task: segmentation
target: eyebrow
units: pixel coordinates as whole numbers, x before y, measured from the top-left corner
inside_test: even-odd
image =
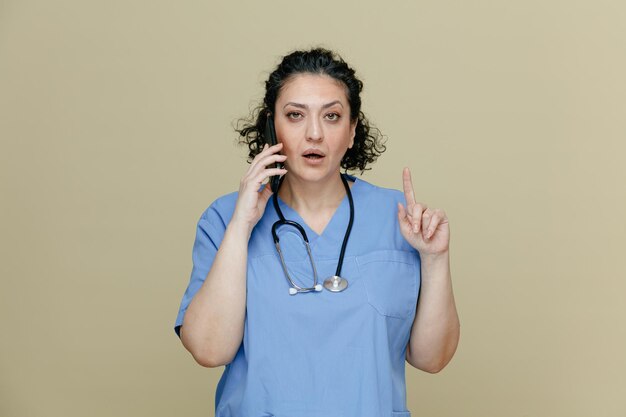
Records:
[[[288,106],[290,105],[295,107],[304,109],[308,109],[308,106],[304,104],[293,102],[287,102],[283,108],[283,109]],[[343,109],[343,105],[340,100],[337,100],[330,102],[322,106],[322,110],[333,106],[337,104],[339,104]]]

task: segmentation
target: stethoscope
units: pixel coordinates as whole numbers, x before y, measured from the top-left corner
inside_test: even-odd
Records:
[[[289,294],[294,295],[298,293],[311,292],[313,291],[318,292],[322,291],[322,285],[318,284],[318,277],[316,268],[313,259],[307,235],[304,229],[299,223],[290,220],[286,220],[278,204],[278,188],[273,195],[273,204],[280,219],[274,223],[272,227],[272,236],[286,277],[290,285]],[[313,271],[313,287],[302,287],[297,285],[291,277],[288,270],[280,247],[279,238],[277,234],[277,228],[284,225],[295,227],[300,233],[303,239]],[[326,279],[324,282],[323,287],[332,292],[340,292],[346,289],[348,285],[348,281],[340,276],[347,243],[349,238],[354,218],[354,205],[351,192],[345,175],[341,174],[341,179],[346,190],[350,208],[350,217],[347,229],[344,236],[337,267],[335,275]],[[279,186],[282,184],[282,177]]]

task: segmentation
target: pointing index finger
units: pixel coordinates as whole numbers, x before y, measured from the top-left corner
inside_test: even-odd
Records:
[[[415,199],[411,175],[409,168],[405,167],[403,171],[403,186],[405,198],[407,204],[407,208],[412,207],[415,203]]]

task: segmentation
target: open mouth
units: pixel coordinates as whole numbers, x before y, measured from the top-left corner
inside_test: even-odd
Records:
[[[309,149],[303,154],[303,158],[304,157],[311,160],[315,160],[323,158],[325,155],[320,151],[313,149]]]

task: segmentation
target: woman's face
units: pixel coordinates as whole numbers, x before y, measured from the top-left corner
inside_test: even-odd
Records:
[[[274,117],[277,139],[283,143],[282,153],[287,156],[285,164],[290,176],[295,176],[302,180],[315,182],[329,180],[336,176],[340,168],[340,163],[347,149],[352,147],[355,134],[356,120],[354,124],[350,119],[350,109],[344,85],[330,76],[313,74],[299,74],[287,82],[280,91],[275,106]]]

